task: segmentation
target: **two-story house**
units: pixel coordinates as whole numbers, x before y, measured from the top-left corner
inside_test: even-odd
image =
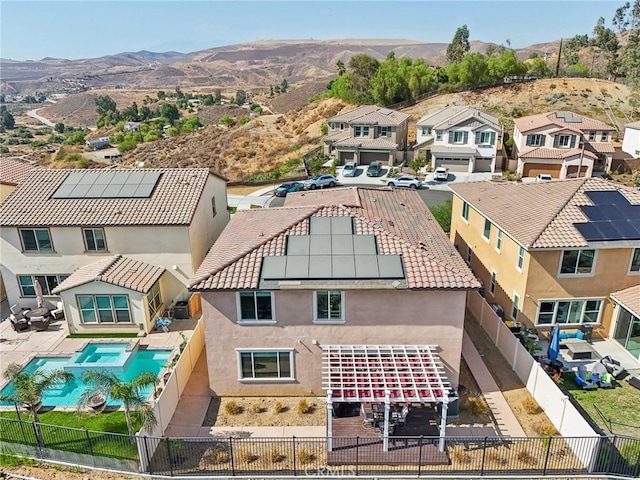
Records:
[[[379,367],[380,356],[401,362],[409,373],[408,363],[422,361],[438,376],[456,389],[458,383],[466,293],[480,284],[446,237],[417,192],[388,188],[370,189],[356,187],[289,194],[284,207],[238,211],[206,257],[191,282],[190,290],[201,291],[210,387],[215,396],[280,396],[319,395],[323,389],[336,401],[384,401],[383,379],[353,379],[345,386],[340,369],[330,370],[332,362],[361,363],[362,372]],[[389,386],[392,402],[432,402],[442,400],[443,390],[422,377],[422,387],[410,386],[408,375],[406,388]],[[389,375],[396,371],[390,366]]]
[[[495,172],[497,143],[501,128],[498,119],[470,106],[450,106],[421,118],[416,124],[416,144],[414,148],[415,155],[423,155],[427,161],[431,163],[434,169],[438,167],[444,167],[453,172]]]
[[[640,121],[635,122],[625,125],[624,137],[622,144],[622,151],[630,155],[635,159],[640,158]]]
[[[512,156],[517,162],[515,168],[517,173],[524,177],[534,177],[540,173],[549,174],[553,177],[562,179],[576,177],[592,176],[594,172],[603,172],[611,169],[611,163],[615,150],[610,138],[614,129],[601,121],[566,111],[557,111],[523,117],[514,119],[513,147]]]
[[[581,178],[561,181],[532,183],[478,182],[454,184],[450,187],[454,192],[450,238],[484,285],[487,302],[501,304],[507,317],[544,330],[558,324],[562,327],[576,328],[583,324],[597,327],[602,335],[621,336],[618,330],[629,332],[629,323],[624,326],[617,325],[618,312],[614,316],[614,296],[634,286],[637,293],[640,282],[640,191],[598,178]],[[640,352],[640,324],[636,323],[635,343],[626,340],[621,342],[637,359]]]
[[[372,105],[365,105],[344,113],[339,114],[327,120],[328,132],[324,139],[324,153],[335,157],[341,165],[352,160],[358,165],[367,165],[375,161],[380,162],[384,165],[393,166],[396,160],[402,161],[407,146],[408,126],[410,116],[405,113]]]
[[[33,171],[0,206],[0,248],[2,252],[1,270],[10,303],[32,308],[36,303],[36,281],[41,285],[46,300],[54,305],[62,298],[65,316],[71,333],[149,332],[159,314],[188,295],[187,283],[229,220],[226,197],[226,180],[205,169],[117,169],[83,170],[39,169]]]

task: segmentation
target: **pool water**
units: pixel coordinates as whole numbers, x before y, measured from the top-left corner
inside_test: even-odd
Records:
[[[28,373],[42,372],[47,373],[57,369],[66,369],[71,366],[75,377],[72,381],[54,386],[46,390],[41,401],[44,407],[75,407],[81,394],[92,385],[87,385],[82,382],[82,373],[76,373],[77,365],[70,361],[76,356],[60,357],[35,357],[27,364],[23,370]],[[143,372],[153,372],[157,377],[162,368],[169,360],[172,350],[154,350],[138,349],[132,355],[127,367],[124,371],[112,371],[121,381],[130,381]],[[0,391],[0,395],[10,395],[13,390],[12,384],[8,384]],[[153,387],[149,387],[142,392],[145,397],[149,395]],[[120,406],[119,402],[110,400],[108,406]],[[110,344],[117,345],[124,351],[129,344]],[[99,349],[93,349],[90,355],[98,355]],[[1,406],[9,406],[13,403],[0,402]],[[93,343],[88,345],[85,349],[94,345],[101,345]],[[87,366],[84,371],[90,371],[91,367]],[[91,363],[84,359],[84,364]],[[100,357],[95,360],[100,363]]]

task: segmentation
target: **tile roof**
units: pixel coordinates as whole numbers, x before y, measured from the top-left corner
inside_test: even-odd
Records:
[[[471,155],[476,153],[476,148],[473,147],[463,146],[439,145],[434,144],[431,149],[431,153],[446,154],[467,154]]]
[[[640,284],[610,294],[611,298],[612,298],[621,304],[635,315],[640,316]]]
[[[337,216],[354,217],[355,233],[376,235],[379,254],[402,254],[408,288],[414,289],[470,289],[479,287],[479,283],[446,236],[416,191],[381,188],[354,188],[334,189],[287,196],[285,206],[281,208],[246,210],[237,213],[209,252],[190,283],[190,288],[197,290],[226,289],[258,289],[263,256],[285,255],[287,235],[308,235],[309,217],[314,216],[330,217]]]
[[[469,119],[474,119],[499,131],[501,127],[498,119],[473,107],[467,106],[450,106],[433,113],[423,116],[416,124],[416,126],[431,126],[434,128],[441,128],[445,129],[459,124]]]
[[[342,130],[344,131],[339,131],[326,135],[323,139],[324,142],[333,142],[343,140],[349,138],[350,138],[350,134],[349,130]]]
[[[583,155],[590,158],[595,159],[596,157],[593,153],[585,149],[584,153],[581,148],[557,148],[535,147],[527,147],[527,148],[518,153],[519,158],[532,159],[564,159],[575,156]]]
[[[0,158],[0,183],[12,185],[17,185],[29,175],[31,171],[40,167],[21,160],[5,158]]]
[[[385,138],[369,138],[352,137],[337,141],[334,144],[335,147],[357,147],[377,149],[384,149],[384,150],[397,148],[397,144]]]
[[[603,131],[612,131],[614,128],[598,120],[570,112],[555,112],[550,112],[527,116],[514,119],[514,123],[520,132],[524,133],[544,127],[551,126],[556,126],[562,129],[569,129],[575,131],[588,131],[592,130]],[[570,115],[575,118],[581,120],[578,122],[566,122],[562,115]]]
[[[533,249],[538,248],[572,248],[589,246],[573,224],[588,221],[580,208],[581,205],[593,205],[584,191],[602,191],[619,190],[632,204],[640,204],[640,191],[598,178],[580,178],[576,179],[532,183],[506,182],[476,182],[453,184],[449,185],[453,192],[464,200],[525,247]]]
[[[112,198],[58,199],[50,198],[69,174],[79,170],[59,169],[38,169],[33,171],[0,206],[0,226],[60,226],[93,225],[107,226],[118,225],[189,225],[211,172],[205,168],[193,169],[185,168],[177,169],[136,169],[135,172],[157,172],[161,174],[157,184],[149,198]],[[109,172],[126,171],[133,171],[122,169],[110,169]],[[92,170],[80,170],[84,172]]]
[[[365,105],[344,113],[342,113],[328,119],[327,122],[339,122],[368,125],[397,126],[408,120],[411,116],[405,113],[373,105]]]
[[[79,268],[55,288],[52,293],[59,293],[88,283],[97,281],[119,286],[142,293],[147,293],[165,271],[165,267],[160,267],[119,255],[115,255]]]
[[[601,153],[615,153],[615,147],[609,142],[596,142],[592,141],[585,144],[585,146],[588,150],[591,146],[591,148],[594,152]]]

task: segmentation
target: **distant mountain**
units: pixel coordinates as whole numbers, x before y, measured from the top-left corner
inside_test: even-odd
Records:
[[[173,51],[160,53],[146,51],[128,52],[88,59],[71,60],[46,57],[38,61],[20,61],[0,59],[2,89],[9,94],[78,92],[96,88],[120,88],[131,89],[211,86],[225,88],[235,87],[240,88],[265,87],[279,83],[286,78],[290,84],[321,80],[335,76],[335,65],[338,60],[346,62],[355,54],[367,54],[383,60],[391,50],[399,57],[407,55],[413,58],[423,57],[429,64],[446,65],[446,43],[425,43],[409,40],[377,39],[344,39],[340,40],[283,40],[263,41],[208,49],[185,54]],[[542,44],[522,49],[523,58],[533,51],[544,53],[550,48],[550,44]],[[470,51],[484,52],[490,44],[473,40]]]

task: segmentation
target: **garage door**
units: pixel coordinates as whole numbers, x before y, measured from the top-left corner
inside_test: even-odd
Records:
[[[529,163],[525,163],[523,169],[523,177],[534,177],[539,174],[544,173],[550,174],[554,178],[560,178],[560,173],[562,168],[562,164],[547,164]]]
[[[385,151],[381,152],[380,151],[372,152],[365,152],[361,151],[359,155],[360,159],[360,165],[368,165],[375,161],[381,162],[383,165],[387,165],[389,160],[389,153]]]
[[[568,166],[567,169],[567,178],[573,178],[577,176],[578,168],[578,166]],[[580,177],[582,177],[586,176],[586,175],[588,168],[587,166],[582,166]]]
[[[354,159],[354,152],[339,152],[339,162],[342,166],[343,165],[347,162],[355,160]]]
[[[491,159],[480,158],[475,160],[474,165],[474,172],[491,172],[491,169],[492,159]]]
[[[467,159],[443,158],[437,158],[435,163],[435,167],[443,167],[447,168],[452,172],[468,172],[469,160]]]

